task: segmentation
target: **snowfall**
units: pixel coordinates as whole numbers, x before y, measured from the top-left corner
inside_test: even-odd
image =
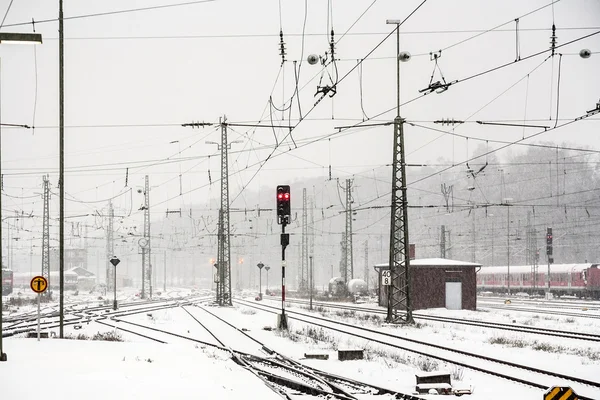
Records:
[[[39,340],[16,336],[4,338],[4,349],[9,361],[0,363],[0,399],[30,399],[42,397],[46,400],[95,399],[281,399],[253,374],[232,361],[228,352],[209,346],[137,327],[114,322],[109,319],[104,321],[168,342],[159,343],[119,330],[123,342],[64,339],[52,338],[59,328],[50,329],[50,338]],[[278,352],[318,369],[407,394],[414,394],[415,378],[425,363],[432,369],[451,372],[454,386],[474,389],[473,393],[462,398],[475,400],[542,399],[544,391],[468,369],[445,364],[365,339],[358,339],[340,332],[313,329],[310,337],[308,324],[291,319],[289,333],[276,331],[276,315],[236,302],[233,307],[216,307],[203,303],[201,307],[221,317]],[[304,305],[288,304],[289,310],[320,316],[393,333],[401,336],[461,349],[595,381],[600,381],[600,344],[592,342],[428,321],[412,327],[393,327],[362,317],[361,313],[350,315],[334,310],[308,311]],[[233,349],[265,356],[258,346],[198,307],[187,306],[142,313],[120,318],[128,321],[191,337],[209,343],[215,342],[208,332],[190,316],[196,317]],[[475,311],[426,310],[429,314],[593,333],[600,333],[600,319],[550,315],[486,308],[484,303]],[[99,332],[106,332],[115,329],[95,322],[91,322],[76,330],[72,324],[64,327],[65,337],[74,337],[81,334],[90,337]],[[336,349],[357,348],[365,350],[365,360],[338,361]],[[66,297],[70,305],[80,301],[92,304],[97,296]],[[260,303],[247,294],[246,300],[259,305],[278,305],[277,300],[266,298]],[[305,353],[328,353],[329,360],[305,359]],[[600,399],[600,390],[587,387],[585,395]],[[33,312],[35,307],[4,313],[5,318],[14,313]],[[119,293],[120,302],[134,297],[130,293]],[[424,399],[441,398],[434,395],[417,395]],[[177,295],[188,295],[189,291],[181,289]]]

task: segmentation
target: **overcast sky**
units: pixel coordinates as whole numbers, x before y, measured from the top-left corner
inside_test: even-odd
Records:
[[[92,213],[107,206],[102,200],[114,197],[115,206],[140,222],[142,197],[135,191],[150,174],[152,213],[218,199],[219,184],[209,185],[208,170],[214,182],[221,174],[217,146],[204,141],[219,141],[218,127],[192,128],[179,126],[191,121],[217,122],[225,114],[230,122],[297,126],[289,137],[287,129],[231,127],[228,139],[243,141],[232,144],[230,163],[232,207],[245,207],[241,189],[260,190],[261,200],[272,197],[275,185],[310,177],[327,176],[329,164],[340,179],[392,163],[392,126],[381,126],[338,131],[335,127],[352,125],[373,117],[374,122],[392,121],[396,114],[396,35],[380,43],[394,28],[385,19],[405,19],[422,1],[273,1],[215,0],[159,9],[77,18],[73,17],[177,3],[173,0],[135,0],[65,1],[65,149],[67,216]],[[559,124],[583,115],[600,101],[600,34],[557,49],[554,58],[547,52],[461,83],[462,79],[549,49],[552,23],[557,27],[557,45],[600,31],[600,0],[531,1],[428,0],[401,28],[401,49],[414,55],[410,61],[401,65],[401,97],[404,102],[423,95],[418,91],[428,87],[435,64],[429,53],[442,50],[433,81],[460,81],[441,94],[433,93],[401,107],[402,117],[427,127],[445,130],[453,128],[430,123],[439,119],[527,122],[536,125],[555,126],[558,74],[560,68]],[[21,210],[41,214],[41,176],[49,173],[53,192],[58,192],[58,1],[14,0],[1,30],[8,32],[33,32],[32,18],[45,43],[37,46],[0,44],[2,123],[34,125],[36,129],[2,128],[3,214]],[[481,143],[491,150],[501,145],[474,139],[514,141],[543,130],[487,126],[471,123],[455,127],[455,132],[473,138],[469,140],[407,124],[405,130],[408,162],[436,161],[441,156],[461,165]],[[597,117],[534,136],[528,143],[548,142],[600,149]],[[305,60],[309,54],[325,56],[332,27],[334,31],[336,63],[309,65]],[[339,78],[335,96],[318,102],[317,86],[331,86]],[[295,97],[290,112],[274,111],[288,105],[296,87],[295,68],[299,77],[299,95]],[[283,66],[279,52],[281,28],[287,54]],[[10,1],[0,0],[0,16],[4,16]],[[594,53],[586,60],[578,55],[585,47]],[[519,149],[511,147],[497,154],[500,158]],[[304,119],[299,123],[298,97]],[[255,173],[272,151],[274,156]],[[495,31],[473,36],[506,23]],[[57,196],[53,197],[53,211],[57,211]]]

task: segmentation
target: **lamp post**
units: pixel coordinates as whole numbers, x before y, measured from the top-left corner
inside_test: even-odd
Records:
[[[38,43],[42,43],[42,38],[41,34],[31,33],[16,33],[0,32],[0,43],[28,43],[33,44]],[[7,361],[7,356],[3,349],[3,344],[1,332],[2,332],[2,311],[3,307],[1,289],[1,284],[0,286],[0,361]],[[1,270],[2,258],[2,225],[0,221],[0,270]],[[1,169],[1,129],[0,132],[0,176],[2,176]],[[1,62],[0,64],[0,100],[1,98]],[[1,221],[1,215],[2,203],[0,194],[0,219]],[[0,127],[2,126],[1,119],[1,99],[0,102]]]
[[[260,261],[257,265],[257,266],[259,269],[259,297],[262,301],[262,269],[264,266],[265,265],[261,262]]]

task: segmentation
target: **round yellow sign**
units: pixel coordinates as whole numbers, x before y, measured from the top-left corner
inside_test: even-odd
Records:
[[[30,286],[33,291],[37,293],[42,293],[47,289],[48,283],[47,279],[45,277],[41,276],[36,276],[30,281]]]

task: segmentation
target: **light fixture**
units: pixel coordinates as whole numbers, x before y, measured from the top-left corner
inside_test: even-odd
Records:
[[[4,32],[0,32],[0,43],[21,43],[19,44],[28,43],[42,43],[42,35],[38,33],[18,33]]]

